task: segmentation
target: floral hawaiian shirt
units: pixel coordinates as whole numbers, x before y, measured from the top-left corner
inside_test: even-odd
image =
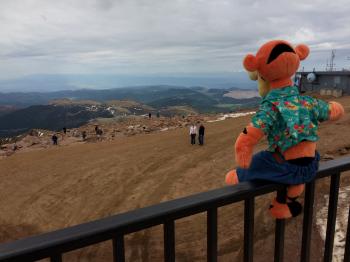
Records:
[[[309,141],[317,141],[318,139],[317,131],[319,122],[328,120],[329,114],[329,104],[325,101],[313,98],[309,96],[301,96],[296,86],[290,86],[279,89],[273,89],[263,98],[258,111],[252,119],[253,126],[262,130],[267,136],[269,146],[268,150],[273,152],[278,148],[282,152],[304,140]]]

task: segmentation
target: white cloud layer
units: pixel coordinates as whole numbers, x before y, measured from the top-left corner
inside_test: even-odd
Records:
[[[308,69],[315,67],[323,70],[332,48],[337,50],[336,63],[337,68],[350,67],[350,61],[346,59],[350,54],[350,6],[347,0],[316,0],[312,1],[300,0],[288,1],[217,0],[213,1],[198,0],[24,0],[0,0],[0,79],[31,74],[46,74],[67,73],[71,74],[92,73],[125,74],[133,75],[196,74],[222,74],[242,70],[241,60],[246,53],[256,51],[259,46],[267,40],[281,38],[291,41],[295,44],[303,42],[311,46],[311,56],[302,64]]]

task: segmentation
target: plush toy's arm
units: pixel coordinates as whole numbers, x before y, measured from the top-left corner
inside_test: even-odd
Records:
[[[343,106],[339,103],[332,101],[330,102],[329,103],[329,120],[335,120],[333,121],[340,119],[345,113]]]
[[[314,111],[317,117],[317,120],[321,122],[329,120],[333,120],[334,121],[340,119],[344,114],[344,109],[342,105],[340,103],[332,101],[328,103],[328,102],[318,99],[314,99],[314,105],[315,103]]]
[[[253,153],[253,149],[256,144],[264,137],[264,133],[261,129],[254,127],[250,124],[251,125],[247,126],[239,136],[236,141],[235,146],[235,153],[236,163],[242,168],[248,168],[250,165]]]

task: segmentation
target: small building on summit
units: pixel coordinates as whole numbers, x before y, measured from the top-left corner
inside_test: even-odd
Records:
[[[314,92],[319,93],[322,95],[331,95],[337,97],[341,96],[344,94],[350,95],[350,71],[342,70],[344,71],[317,71],[301,72],[297,72],[295,76],[295,83],[299,88],[300,92]]]

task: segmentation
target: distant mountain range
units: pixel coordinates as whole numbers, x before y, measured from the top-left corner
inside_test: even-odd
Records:
[[[233,73],[219,74],[194,75],[168,76],[132,76],[124,75],[102,74],[41,74],[24,76],[10,79],[0,79],[0,92],[43,92],[67,90],[92,89],[107,89],[137,86],[152,86],[168,84],[174,86],[190,87],[193,86],[205,86],[209,88],[226,88],[234,85],[235,86],[243,88],[253,88],[257,85],[248,78],[246,72],[231,72]]]
[[[248,96],[242,96],[243,89],[231,88],[223,89],[217,88],[193,87],[189,88],[178,86],[162,86],[148,86],[128,88],[120,88],[100,90],[86,90],[60,91],[43,93],[39,92],[23,93],[0,93],[0,136],[5,136],[16,135],[34,128],[40,128],[52,130],[59,130],[63,127],[71,128],[80,126],[93,119],[101,117],[107,118],[117,116],[133,114],[140,115],[150,112],[154,113],[159,112],[163,115],[184,114],[188,112],[211,113],[228,112],[236,110],[238,108],[247,108],[255,106],[259,103],[260,99],[257,94],[251,91],[247,92]],[[235,90],[240,94],[239,98],[235,98]]]
[[[242,90],[234,87],[230,88],[222,88],[188,87],[176,86],[159,85],[157,86],[149,86],[131,87],[108,89],[99,90],[93,89],[68,90],[64,91],[46,92],[22,92],[0,93],[0,106],[13,106],[21,108],[33,105],[39,105],[48,104],[51,100],[67,98],[73,100],[92,100],[102,102],[112,100],[131,100],[146,104],[151,104],[155,106],[166,106],[168,102],[173,104],[189,105],[201,111],[210,111],[214,109],[216,104],[238,104],[243,99],[231,97],[225,97],[224,95],[233,90]]]
[[[16,107],[12,106],[1,106],[0,104],[0,118],[3,114],[4,115],[17,110]]]

